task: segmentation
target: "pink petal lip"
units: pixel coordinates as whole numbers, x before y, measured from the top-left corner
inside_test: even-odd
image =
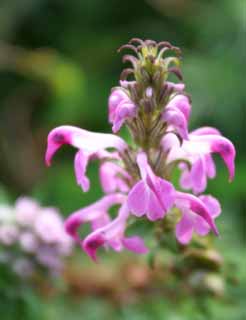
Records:
[[[92,132],[72,126],[61,126],[54,129],[49,133],[47,141],[47,148],[45,157],[45,161],[48,166],[51,164],[51,160],[54,155],[61,146],[65,144],[69,144],[74,147],[91,153],[96,152],[103,150],[107,148],[114,148],[120,151],[124,151],[127,147],[127,145],[123,139],[115,135],[111,134],[100,133]]]

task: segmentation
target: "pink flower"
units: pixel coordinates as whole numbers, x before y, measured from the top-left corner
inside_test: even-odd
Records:
[[[29,253],[35,253],[38,247],[38,240],[35,235],[31,232],[30,231],[26,231],[21,234],[19,238],[19,242],[22,250]]]
[[[16,200],[15,208],[16,212],[16,218],[17,222],[23,226],[29,226],[33,225],[34,222],[39,213],[40,209],[41,209],[38,203],[32,199],[27,197],[21,197]]]
[[[181,201],[176,204],[180,209],[182,213],[182,217],[180,221],[176,224],[176,236],[179,242],[185,245],[189,243],[192,237],[193,232],[201,236],[207,235],[211,228],[211,225],[208,224],[205,219],[195,213],[193,208],[187,203]],[[200,196],[199,198],[205,206],[210,216],[212,221],[221,213],[221,208],[218,200],[211,196]]]
[[[143,216],[145,214],[147,215],[148,219],[153,221],[159,219],[163,218],[167,212],[172,206],[175,199],[175,195],[174,188],[171,183],[155,175],[147,161],[147,157],[145,153],[142,152],[137,155],[137,163],[140,170],[141,180],[134,185],[130,192],[128,196],[128,205],[131,212],[135,215],[139,217]]]
[[[0,242],[3,244],[8,246],[13,244],[17,242],[19,234],[19,231],[16,225],[12,224],[6,224],[0,226]]]
[[[92,229],[93,231],[108,224],[111,220],[107,211],[113,206],[121,204],[125,201],[126,197],[121,194],[116,193],[105,196],[99,200],[97,202],[77,211],[70,215],[65,222],[65,228],[68,234],[73,237],[75,241],[80,242],[79,236],[77,232],[78,228],[85,223],[91,223]]]
[[[113,124],[112,131],[115,133],[119,131],[121,127],[128,118],[134,118],[136,115],[136,111],[137,109],[133,102],[130,99],[126,93],[121,89],[114,89],[109,98],[109,122]]]
[[[77,181],[84,191],[88,191],[89,187],[89,180],[86,175],[86,170],[88,162],[91,158],[102,158],[111,155],[104,149],[109,148],[114,148],[119,151],[123,151],[127,146],[123,139],[114,135],[110,134],[104,134],[96,133],[70,126],[62,126],[54,129],[49,133],[48,138],[48,142],[45,159],[48,166],[51,164],[51,160],[54,155],[59,148],[64,144],[68,144],[75,147],[79,149],[75,157],[75,173]]]
[[[179,94],[173,97],[166,106],[162,114],[162,119],[166,122],[167,122],[171,130],[173,128],[180,136],[183,139],[188,139],[188,122],[190,114],[191,106],[189,102],[189,100],[185,95]]]
[[[184,140],[181,147],[179,141],[174,136],[166,135],[162,141],[162,143],[164,150],[169,151],[168,158],[168,163],[177,160],[186,160],[191,163],[191,169],[188,168],[187,164],[181,164],[180,168],[183,172],[181,176],[180,184],[185,189],[192,189],[194,193],[202,193],[206,188],[207,182],[207,178],[211,179],[215,177],[216,173],[215,165],[212,158],[212,153],[217,153],[221,156],[229,171],[229,178],[230,182],[234,178],[235,165],[234,163],[236,154],[235,149],[231,141],[220,135],[216,129],[207,127],[204,127],[196,130],[190,133],[188,141]]]
[[[139,236],[125,237],[126,222],[129,215],[129,210],[126,203],[120,208],[118,216],[114,220],[103,227],[97,229],[85,238],[82,244],[84,250],[95,262],[97,259],[96,253],[98,248],[104,245],[111,247],[114,251],[120,251],[124,248],[130,251],[140,254],[144,254],[148,252],[148,250],[144,244],[143,240]]]
[[[41,210],[38,216],[35,221],[34,228],[36,234],[40,237],[43,242],[50,244],[58,242],[64,237],[66,237],[63,226],[63,222],[57,210],[53,208],[46,208]]]
[[[128,192],[129,188],[127,182],[131,180],[131,178],[129,174],[121,167],[115,163],[107,161],[101,164],[100,169],[100,180],[102,188],[105,193],[110,193],[118,191],[123,192],[123,193]]]

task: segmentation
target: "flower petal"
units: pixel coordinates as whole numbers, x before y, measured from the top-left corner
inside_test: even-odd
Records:
[[[205,205],[208,209],[212,217],[214,218],[219,216],[221,212],[221,207],[219,201],[214,197],[210,195],[202,195],[198,197]]]
[[[54,129],[49,133],[48,137],[48,141],[45,159],[48,166],[51,164],[51,160],[55,153],[61,146],[65,144],[69,144],[79,149],[90,152],[96,152],[102,150],[106,148],[115,148],[121,151],[127,148],[127,144],[119,137],[112,134],[108,134],[98,133],[92,132],[75,127],[71,126],[61,126]]]
[[[173,108],[167,108],[165,109],[163,114],[162,115],[162,119],[170,125],[174,127],[174,128],[180,136],[184,139],[188,139],[188,132],[187,125],[188,127],[187,121],[182,111],[176,108],[172,107]]]
[[[193,195],[188,193],[176,192],[176,200],[178,200],[176,204],[182,211],[182,202],[183,200],[186,206],[186,203],[189,203],[189,207],[191,211],[197,214],[203,218],[209,225],[215,234],[216,235],[220,234],[219,233],[217,228],[212,217],[211,217],[209,212],[207,208],[204,204],[200,199]]]
[[[128,206],[131,212],[135,215],[139,217],[143,215],[147,212],[149,200],[149,191],[147,186],[145,182],[143,181],[138,181],[131,190],[128,196]]]
[[[100,175],[100,181],[102,188],[105,193],[110,193],[118,191],[124,192],[128,192],[129,188],[127,184],[126,181],[130,181],[131,177],[130,176],[123,168],[116,164],[112,162],[108,161],[101,163],[99,177]]]
[[[149,250],[148,249],[145,245],[143,239],[138,236],[133,236],[131,237],[123,238],[122,242],[125,248],[138,254],[144,254],[148,253]]]
[[[125,121],[126,119],[135,117],[136,115],[136,107],[129,99],[129,102],[122,101],[117,107],[115,111],[115,113],[112,130],[113,130],[114,133],[118,132]]]
[[[115,194],[111,194],[104,197],[97,201],[97,202],[75,212],[68,217],[65,222],[65,228],[68,234],[72,236],[76,241],[80,241],[79,236],[77,232],[78,228],[83,224],[87,222],[91,222],[95,225],[100,219],[100,226],[102,223],[102,217],[106,215],[109,208],[114,205],[121,204],[125,201],[126,197],[121,194],[117,193]]]
[[[74,159],[75,177],[76,175],[77,184],[80,185],[83,191],[86,192],[89,190],[90,186],[90,182],[87,176],[86,175],[86,170],[90,155],[89,154],[85,154],[82,150],[79,150],[76,154]]]
[[[190,242],[191,238],[192,238],[193,228],[193,222],[189,214],[185,213],[182,217],[180,221],[176,224],[176,228],[175,233],[176,233],[176,237],[181,244],[185,245]]]
[[[203,192],[206,188],[207,184],[206,169],[205,163],[203,157],[199,157],[193,164],[190,173],[191,180],[193,192],[196,194]]]

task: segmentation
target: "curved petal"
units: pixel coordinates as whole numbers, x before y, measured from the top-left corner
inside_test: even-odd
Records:
[[[49,133],[48,138],[47,148],[45,158],[46,163],[49,167],[52,158],[56,152],[62,145],[67,144],[71,145],[79,149],[89,152],[96,152],[106,148],[115,148],[120,151],[122,151],[127,148],[127,144],[119,137],[112,134],[108,134],[98,133],[92,132],[75,127],[71,126],[61,126],[54,129]]]
[[[189,134],[194,135],[221,135],[220,131],[217,129],[213,127],[205,126],[194,130]]]
[[[221,206],[218,200],[214,197],[210,195],[202,195],[198,197],[205,205],[208,209],[212,217],[214,218],[219,216],[221,212]]]
[[[111,194],[104,197],[99,200],[93,204],[90,205],[82,209],[78,210],[72,214],[67,218],[65,222],[65,226],[66,232],[70,235],[77,241],[79,241],[79,237],[77,233],[78,228],[84,223],[88,222],[92,222],[95,224],[97,220],[100,220],[100,225],[101,223],[101,217],[108,214],[107,213],[108,209],[112,206],[117,204],[121,204],[125,201],[126,197],[124,195],[116,193],[117,194]]]
[[[112,129],[114,133],[118,132],[125,121],[126,119],[130,118],[134,118],[136,115],[136,106],[130,101],[128,102],[122,101],[117,107],[115,110],[115,114],[113,122],[113,126]]]
[[[162,119],[170,125],[172,125],[177,132],[182,138],[187,140],[188,138],[188,124],[186,119],[182,111],[177,108],[173,107],[171,109],[171,107],[165,109],[162,116]]]
[[[204,204],[200,199],[193,195],[188,193],[176,192],[176,200],[179,200],[175,203],[182,211],[182,202],[183,200],[186,206],[187,202],[189,205],[190,210],[195,213],[202,217],[209,225],[215,234],[216,235],[220,234],[219,233],[217,228],[212,217],[211,217],[209,212],[207,208]]]
[[[109,97],[108,103],[109,113],[109,122],[112,123],[114,122],[115,116],[115,112],[118,105],[123,101],[128,101],[129,99],[129,98],[126,93],[122,90],[118,88],[113,90]]]
[[[129,215],[129,210],[125,202],[120,209],[117,217],[111,222],[105,226],[96,230],[87,236],[82,243],[82,247],[87,254],[95,261],[97,260],[96,253],[97,249],[103,245],[110,245],[114,250],[118,251],[122,249],[122,241],[126,225],[126,221]]]
[[[167,108],[176,108],[180,110],[184,116],[187,122],[189,119],[191,110],[191,106],[188,97],[182,94],[177,94],[169,101],[166,107]]]

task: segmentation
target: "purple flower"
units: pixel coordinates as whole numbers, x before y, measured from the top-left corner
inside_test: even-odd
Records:
[[[110,154],[104,149],[109,148],[114,148],[119,151],[123,151],[127,146],[123,139],[114,135],[110,134],[103,134],[90,132],[76,127],[68,126],[62,126],[58,127],[51,131],[48,137],[48,142],[46,154],[45,158],[47,166],[51,164],[51,160],[55,153],[62,145],[67,144],[71,145],[79,149],[75,157],[75,172],[77,183],[81,186],[84,191],[88,191],[89,187],[89,180],[86,175],[86,171],[87,165],[89,160],[94,157],[99,158],[108,157]]]
[[[136,107],[125,92],[121,89],[114,89],[109,98],[109,122],[113,124],[112,131],[115,133],[119,131],[121,127],[128,118],[134,118],[136,115]]]
[[[103,227],[97,229],[86,237],[82,243],[82,246],[85,252],[95,261],[97,260],[96,252],[98,248],[104,245],[111,247],[114,251],[120,251],[124,248],[130,251],[140,254],[147,254],[148,250],[143,241],[140,237],[136,236],[129,237],[125,237],[126,222],[129,215],[129,210],[126,204],[123,204],[119,212],[118,216],[114,220]]]
[[[124,192],[122,193],[128,192],[129,188],[127,182],[131,180],[131,178],[129,174],[120,166],[115,163],[108,161],[101,163],[100,170],[100,180],[102,188],[105,193],[112,193],[117,191]]]
[[[111,220],[109,216],[108,211],[112,206],[121,204],[125,201],[126,197],[121,194],[116,193],[105,196],[99,200],[95,203],[88,206],[75,212],[69,216],[65,223],[66,232],[73,237],[75,241],[80,242],[80,239],[77,231],[79,227],[85,223],[91,223],[92,230],[95,230],[108,224]]]
[[[179,207],[182,213],[182,217],[176,226],[176,236],[179,242],[185,245],[189,243],[192,237],[193,232],[201,236],[206,236],[212,227],[207,223],[205,219],[198,215],[194,212],[194,208],[187,203],[182,201],[175,204]],[[211,196],[206,196],[204,195],[199,197],[200,201],[204,204],[212,220],[216,218],[221,212],[221,208],[218,200]]]
[[[155,175],[147,161],[147,157],[145,153],[142,152],[137,155],[137,163],[140,171],[141,179],[140,181],[136,183],[129,193],[128,198],[128,204],[129,208],[134,215],[140,217],[146,214],[149,220],[155,221],[155,220],[163,218],[167,212],[172,206],[175,198],[174,188],[171,183]]]
[[[204,127],[190,133],[188,141],[184,141],[181,147],[177,139],[169,135],[164,137],[162,143],[164,150],[169,149],[168,162],[179,160],[187,160],[191,165],[190,169],[186,163],[181,164],[180,168],[182,171],[180,182],[181,186],[185,189],[192,189],[194,193],[202,193],[206,188],[207,182],[207,178],[211,179],[215,177],[216,173],[215,165],[211,156],[213,153],[217,153],[221,156],[229,171],[229,180],[232,181],[234,177],[235,165],[234,163],[236,154],[235,149],[231,141],[220,135],[216,129],[207,127]]]
[[[173,129],[179,134],[182,139],[188,139],[188,122],[190,114],[191,106],[189,102],[189,100],[185,95],[179,94],[173,97],[166,106],[162,114],[162,117],[163,121],[167,122],[169,126],[169,129]]]

